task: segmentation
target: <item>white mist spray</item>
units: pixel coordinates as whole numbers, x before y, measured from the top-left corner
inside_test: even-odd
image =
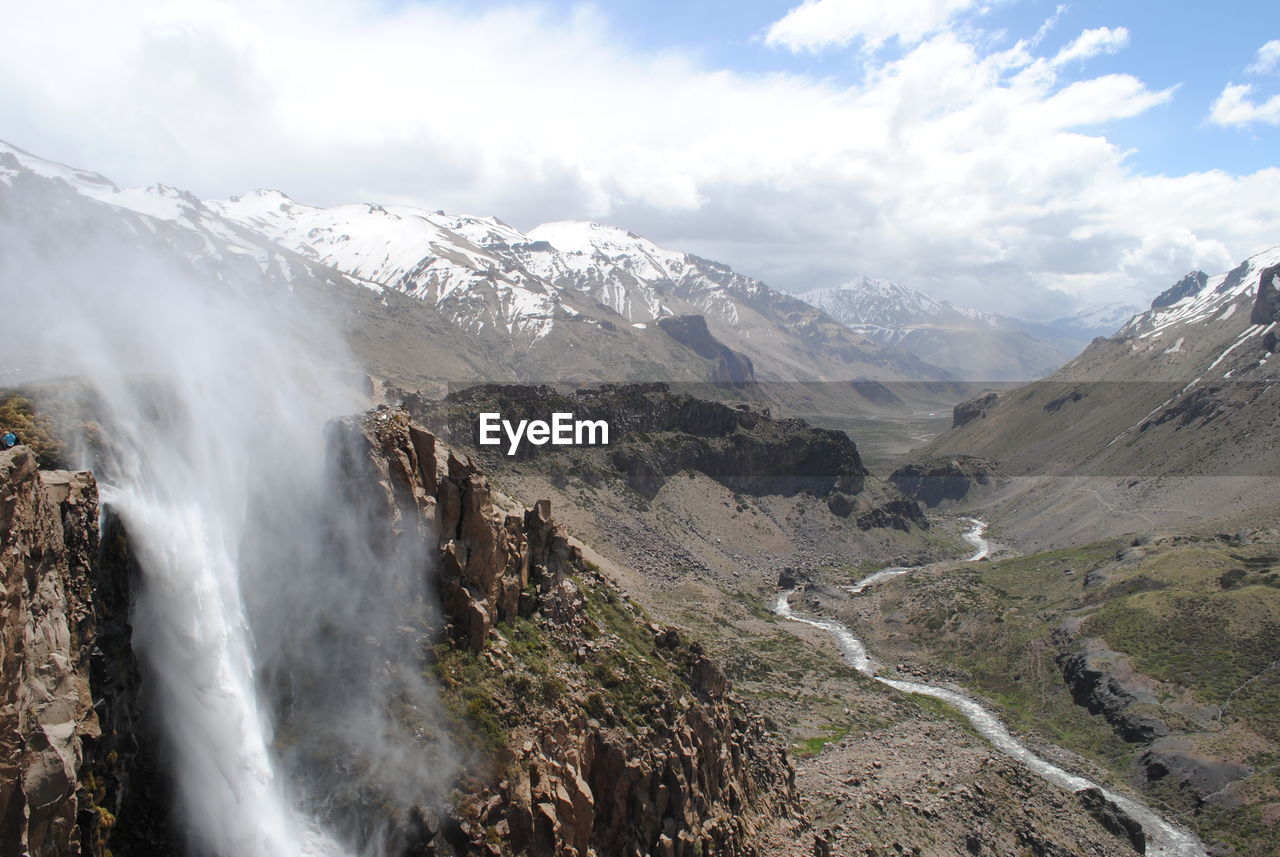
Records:
[[[106,217],[40,229],[19,218],[1,219],[0,278],[5,306],[0,325],[6,349],[47,373],[51,370],[88,379],[101,401],[110,466],[103,473],[105,502],[124,522],[144,573],[131,620],[150,698],[160,716],[188,842],[195,853],[217,857],[274,857],[343,853],[337,844],[297,808],[304,787],[288,781],[273,751],[272,715],[255,678],[255,641],[246,609],[244,557],[259,554],[263,514],[270,512],[274,556],[306,555],[324,536],[307,516],[325,485],[324,423],[335,415],[353,412],[363,404],[344,381],[347,360],[340,346],[319,354],[315,343],[341,340],[304,321],[303,301],[257,282],[219,283],[223,276],[151,262],[158,249],[173,258],[172,247],[155,240],[145,248]],[[272,587],[300,599],[308,598],[307,581],[275,579]]]
[[[297,361],[306,352],[280,330],[268,330],[242,306],[224,296],[189,306],[183,287],[171,282],[147,309],[156,351],[154,364],[164,372],[143,377],[95,379],[109,409],[110,442],[119,466],[103,497],[127,527],[145,573],[132,616],[134,648],[144,657],[176,769],[184,813],[200,850],[218,856],[272,857],[337,851],[294,814],[271,752],[270,717],[261,707],[255,679],[253,644],[242,591],[243,557],[255,513],[249,499],[256,494],[288,507],[319,489],[323,460],[320,445],[324,421],[339,411],[339,403],[322,393],[342,386]],[[316,538],[315,532],[301,526],[273,534],[286,543]],[[142,345],[135,331],[130,347]]]

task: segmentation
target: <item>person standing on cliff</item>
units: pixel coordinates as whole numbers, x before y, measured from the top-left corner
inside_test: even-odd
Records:
[[[6,431],[0,441],[4,449],[9,449],[17,445],[18,441],[16,434],[12,431]]]

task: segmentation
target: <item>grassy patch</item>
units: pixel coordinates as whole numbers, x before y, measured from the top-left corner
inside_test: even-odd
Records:
[[[1280,667],[1268,669],[1280,659],[1280,590],[1255,585],[1234,590],[1191,595],[1161,591],[1109,602],[1085,623],[1085,631],[1105,638],[1111,646],[1132,656],[1137,667],[1148,675],[1192,689],[1202,703],[1222,705],[1230,698],[1237,713],[1253,712],[1273,740],[1280,740],[1280,731],[1276,731],[1277,687],[1266,673],[1280,671]],[[1237,690],[1246,696],[1236,704]]]
[[[1182,538],[1131,551],[1128,541],[1112,541],[996,562],[938,579],[924,575],[905,582],[905,594],[885,593],[885,608],[906,612],[905,633],[938,659],[961,669],[964,681],[997,706],[1011,728],[1037,735],[1099,762],[1119,781],[1128,779],[1142,747],[1119,740],[1106,720],[1073,703],[1057,661],[1077,646],[1058,629],[1074,620],[1081,635],[1100,638],[1108,647],[1129,656],[1134,668],[1168,685],[1170,701],[1188,690],[1204,706],[1223,706],[1227,723],[1242,724],[1246,729],[1222,732],[1225,753],[1259,757],[1250,763],[1261,773],[1247,782],[1242,806],[1208,805],[1191,820],[1207,840],[1224,839],[1242,855],[1260,855],[1259,846],[1275,833],[1266,827],[1264,810],[1280,800],[1258,738],[1280,741],[1280,590],[1270,583],[1271,575],[1280,575],[1275,545],[1237,546],[1221,540]],[[1187,800],[1170,777],[1149,793],[1154,802],[1187,807]],[[1173,730],[1199,733],[1206,728],[1167,708],[1158,712]]]
[[[818,755],[830,744],[837,743],[844,739],[851,731],[848,726],[833,726],[823,734],[802,739],[791,746],[791,750],[795,755],[805,757]]]

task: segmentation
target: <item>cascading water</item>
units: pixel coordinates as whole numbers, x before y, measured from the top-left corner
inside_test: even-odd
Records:
[[[789,600],[795,589],[779,593],[773,610],[783,618],[825,630],[834,636],[846,661],[860,672],[886,685],[902,692],[927,696],[945,701],[966,717],[975,729],[1000,751],[1014,758],[1042,777],[1058,786],[1075,791],[1087,788],[1097,788],[1110,800],[1142,825],[1148,841],[1146,854],[1152,857],[1208,857],[1204,847],[1194,835],[1170,823],[1139,801],[1116,793],[1085,778],[1069,772],[1041,758],[1015,739],[997,717],[971,698],[952,689],[886,677],[879,674],[866,646],[844,624],[831,619],[799,615],[792,610]],[[976,561],[990,555],[990,546],[984,536],[986,524],[976,519],[969,519],[971,526],[963,536],[975,549],[975,553],[966,561]],[[920,567],[895,567],[875,573],[845,589],[857,595],[878,581],[911,572]]]
[[[326,768],[343,771],[343,789],[377,798],[381,813],[398,800],[407,808],[431,804],[452,771],[447,747],[425,760],[422,722],[435,718],[434,691],[423,678],[420,661],[430,609],[428,547],[416,532],[416,548],[386,547],[386,533],[370,533],[367,518],[333,506],[356,489],[336,470],[327,421],[364,408],[338,335],[308,316],[308,302],[263,287],[241,263],[215,274],[154,261],[173,248],[138,246],[136,238],[74,223],[66,230],[82,229],[77,254],[50,253],[44,248],[67,246],[68,234],[35,233],[0,257],[0,281],[25,284],[25,293],[8,298],[0,326],[7,347],[43,375],[66,374],[91,388],[100,435],[94,450],[105,507],[122,521],[142,571],[130,619],[149,704],[158,720],[177,792],[180,826],[191,852],[210,857],[286,857],[381,852],[386,821],[359,814],[358,800],[333,799],[334,782],[321,780]],[[421,719],[408,725],[387,714],[391,696]],[[288,722],[287,741],[274,728]]]
[[[245,550],[252,538],[254,505],[250,498],[261,480],[273,485],[272,502],[295,505],[320,483],[323,422],[337,402],[316,402],[296,388],[299,367],[279,363],[249,340],[265,331],[244,331],[244,318],[220,318],[201,317],[216,324],[240,323],[236,356],[188,347],[174,351],[163,375],[132,383],[95,379],[108,409],[107,423],[114,467],[105,474],[104,504],[125,523],[144,573],[131,616],[134,649],[142,656],[176,771],[183,813],[200,853],[254,857],[341,853],[340,849],[295,813],[273,756],[270,712],[263,709],[255,676],[255,648],[242,589]],[[285,540],[313,539],[316,534],[306,529],[278,533]]]

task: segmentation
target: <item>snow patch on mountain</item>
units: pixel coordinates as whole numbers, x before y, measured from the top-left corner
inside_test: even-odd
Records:
[[[412,207],[351,204],[326,209],[301,204],[275,190],[263,190],[208,204],[226,218],[260,232],[284,246],[351,275],[431,302],[465,329],[478,332],[493,324],[525,340],[526,347],[551,333],[558,317],[569,317],[557,295],[544,282],[483,247],[481,242],[496,244],[522,240],[524,236],[494,218],[453,217]]]
[[[1087,338],[1112,335],[1135,315],[1142,312],[1141,307],[1121,302],[1115,302],[1084,309],[1072,315],[1056,319],[1046,325],[1065,334],[1072,334]]]
[[[1207,278],[1203,287],[1167,306],[1155,307],[1134,317],[1120,330],[1118,335],[1143,339],[1158,337],[1169,329],[1229,320],[1240,303],[1251,302],[1257,290],[1259,276],[1264,269],[1280,264],[1280,247],[1273,247],[1249,258],[1232,270]]]
[[[289,284],[308,274],[330,282],[337,278],[388,295],[392,290],[431,305],[440,316],[507,356],[526,353],[545,340],[554,352],[584,343],[585,330],[602,356],[615,332],[627,331],[615,345],[631,350],[633,366],[641,367],[652,355],[632,337],[652,337],[653,321],[672,316],[702,315],[713,338],[753,360],[763,380],[843,380],[873,376],[879,380],[949,380],[951,375],[910,355],[861,338],[816,308],[716,262],[665,248],[635,233],[597,223],[571,221],[545,224],[525,234],[495,217],[456,215],[408,206],[355,204],[323,209],[301,203],[276,190],[260,190],[222,201],[207,201],[161,184],[145,189],[119,187],[103,176],[37,158],[15,147],[0,145],[0,182],[12,188],[18,182],[62,182],[87,199],[126,212],[124,228],[161,234],[196,266],[210,259],[252,259],[267,277]]]
[[[252,259],[264,273],[281,276],[287,283],[306,272],[295,269],[300,260],[284,253],[279,246],[256,232],[247,230],[222,216],[216,209],[189,192],[159,184],[144,188],[122,188],[100,174],[71,167],[41,158],[0,140],[0,181],[11,187],[20,175],[64,183],[83,197],[138,216],[137,222],[153,233],[159,232],[161,223],[179,227],[188,256],[193,262],[201,258],[223,259],[225,254]],[[379,290],[381,286],[350,276],[352,283]]]
[[[959,308],[946,301],[891,281],[863,276],[833,288],[821,288],[800,295],[801,299],[825,311],[856,331],[885,342],[898,342],[913,328],[1000,328],[1009,326],[1009,321],[995,314],[968,308]]]

